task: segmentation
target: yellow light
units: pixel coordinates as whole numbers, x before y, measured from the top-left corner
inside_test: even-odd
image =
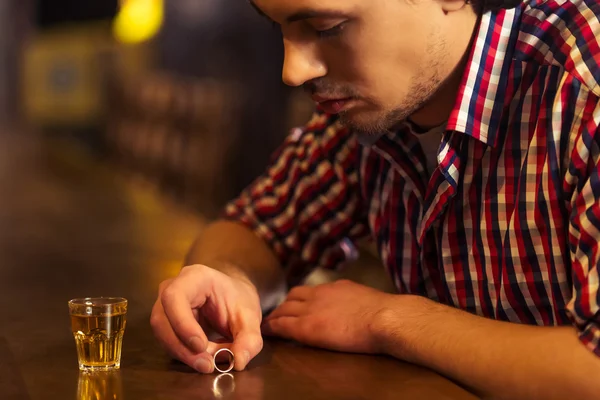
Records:
[[[131,44],[140,43],[148,40],[154,37],[158,32],[162,26],[164,18],[164,0],[124,0],[120,10],[114,21],[113,30],[115,36],[120,42]]]

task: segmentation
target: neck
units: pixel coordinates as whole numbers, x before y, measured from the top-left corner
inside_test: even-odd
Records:
[[[475,16],[467,29],[462,36],[464,40],[456,42],[454,46],[455,52],[449,56],[449,62],[453,59],[457,60],[454,67],[448,76],[426,105],[409,117],[409,121],[416,125],[423,130],[428,130],[440,125],[447,121],[455,106],[457,96],[469,58],[470,50],[476,37],[479,19]]]
[[[434,127],[438,126],[447,121],[454,107],[459,87],[462,80],[462,76],[466,66],[466,62],[460,65],[442,85],[427,104],[408,118],[410,122],[416,125],[422,130],[428,130]]]

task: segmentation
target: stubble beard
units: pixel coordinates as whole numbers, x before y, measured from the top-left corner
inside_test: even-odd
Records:
[[[339,116],[340,120],[358,139],[363,145],[371,145],[388,132],[392,132],[398,124],[424,108],[443,86],[442,60],[446,57],[447,48],[445,40],[434,31],[430,37],[430,46],[422,66],[418,70],[424,71],[429,70],[431,75],[425,79],[421,76],[413,78],[407,91],[407,96],[403,102],[392,109],[381,111],[369,121],[361,121],[351,115],[352,111],[342,112]]]
[[[352,117],[351,111],[347,112],[341,112],[339,115],[340,122],[350,130],[358,139],[364,145],[372,145],[381,137],[389,132],[393,132],[394,128],[401,122],[405,120],[423,108],[435,95],[440,88],[442,81],[437,67],[433,72],[432,77],[425,82],[416,79],[411,83],[410,88],[406,93],[410,93],[410,97],[406,98],[404,103],[391,110],[382,112],[381,115],[375,115],[371,121],[362,121]]]

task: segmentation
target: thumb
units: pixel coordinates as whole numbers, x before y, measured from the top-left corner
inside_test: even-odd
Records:
[[[234,354],[234,363],[236,371],[241,371],[245,369],[249,362],[251,360],[259,354],[263,347],[263,341],[260,328],[260,318],[246,318],[240,325],[239,330],[235,330],[233,333],[234,339],[231,349]]]

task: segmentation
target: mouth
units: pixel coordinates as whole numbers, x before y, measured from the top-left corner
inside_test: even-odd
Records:
[[[341,112],[347,110],[350,104],[353,99],[351,97],[341,98],[328,98],[316,95],[313,95],[312,98],[326,113],[332,114],[336,114]]]

